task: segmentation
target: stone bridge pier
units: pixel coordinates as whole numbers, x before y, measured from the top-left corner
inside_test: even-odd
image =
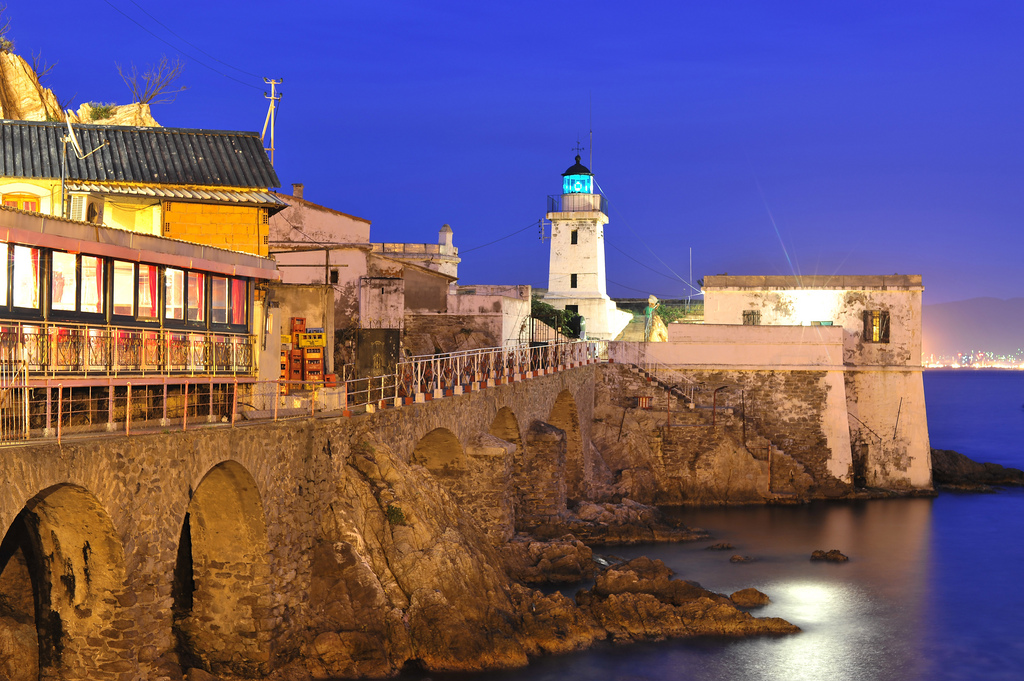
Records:
[[[109,680],[178,679],[189,666],[259,679],[290,659],[319,632],[310,595],[324,588],[311,566],[354,450],[366,442],[386,443],[403,461],[429,469],[495,543],[509,539],[516,530],[565,513],[567,500],[585,498],[598,466],[590,441],[596,366],[588,366],[471,393],[345,419],[318,419],[216,426],[203,429],[29,444],[0,450],[0,531],[0,678]]]

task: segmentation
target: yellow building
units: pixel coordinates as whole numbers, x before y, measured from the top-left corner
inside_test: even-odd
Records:
[[[287,205],[268,189],[280,184],[257,133],[188,129],[87,125],[68,126],[62,123],[1,120],[0,125],[0,200],[4,206],[100,224],[105,226],[229,249],[261,256],[268,255],[269,217]]]

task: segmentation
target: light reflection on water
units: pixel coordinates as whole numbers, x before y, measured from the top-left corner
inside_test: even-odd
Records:
[[[790,507],[760,507],[687,510],[680,513],[687,525],[707,528],[717,540],[734,543],[735,551],[704,551],[711,541],[687,544],[608,548],[607,553],[627,558],[643,555],[662,559],[679,575],[725,595],[750,585],[770,595],[772,604],[752,612],[759,616],[780,616],[803,628],[798,635],[737,640],[701,639],[617,646],[603,645],[583,653],[538,659],[528,669],[465,675],[429,674],[433,680],[570,681],[672,679],[716,680],[729,679],[776,680],[1020,679],[1024,668],[1024,596],[1019,584],[1024,555],[1024,489],[992,495],[943,495],[939,498],[827,503]],[[843,565],[809,561],[813,549],[841,549],[851,560]],[[752,564],[733,564],[728,561],[733,552],[756,558]]]

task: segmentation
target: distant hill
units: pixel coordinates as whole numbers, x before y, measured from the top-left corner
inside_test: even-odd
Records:
[[[951,356],[960,352],[983,351],[999,354],[1011,354],[1024,347],[1024,298],[1015,298],[1007,300],[986,297],[923,306],[923,337],[924,355],[926,359],[930,354]]]

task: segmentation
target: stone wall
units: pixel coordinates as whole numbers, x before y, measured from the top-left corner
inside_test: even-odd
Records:
[[[509,537],[516,521],[513,489],[539,489],[555,480],[567,435],[546,423],[558,403],[576,405],[579,442],[589,442],[594,400],[594,367],[586,367],[450,398],[346,419],[304,420],[78,440],[7,448],[1,466],[6,484],[0,503],[0,524],[9,538],[0,554],[0,593],[24,591],[16,553],[35,555],[44,620],[34,624],[49,637],[41,663],[51,679],[180,679],[184,666],[255,677],[297,663],[316,677],[392,674],[413,657],[437,669],[524,662],[526,651],[504,613],[513,611],[511,585],[489,543]],[[413,460],[417,444],[439,428],[451,433],[462,451],[468,476],[461,490]],[[565,513],[564,496],[555,493],[524,504],[527,517]],[[582,447],[574,474],[583,490],[594,485],[592,451]],[[22,633],[25,625],[0,613],[0,636]],[[551,448],[533,447],[527,429],[546,431]],[[476,633],[452,639],[453,623]],[[519,442],[526,442],[520,465],[515,458]],[[491,431],[501,431],[515,443],[499,439]]]
[[[850,492],[852,468],[848,439],[844,448],[836,430],[845,424],[843,374],[835,371],[719,371],[676,369],[664,373],[665,382],[695,389],[693,405],[619,364],[600,367],[595,410],[594,442],[615,479],[607,493],[660,504],[735,503],[759,502],[791,495],[801,498],[842,496]],[[639,397],[651,398],[651,409],[639,408]]]

